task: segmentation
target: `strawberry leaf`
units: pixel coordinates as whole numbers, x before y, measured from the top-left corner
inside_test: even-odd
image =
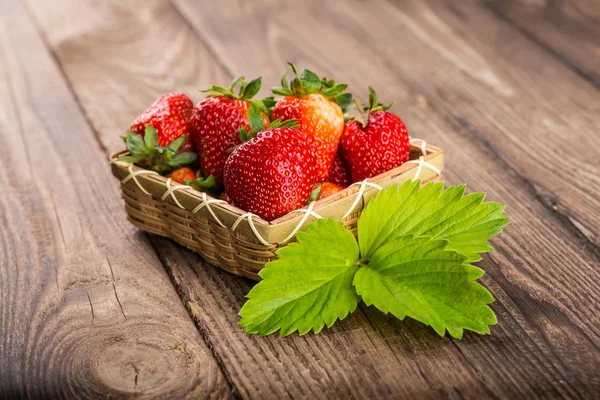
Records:
[[[196,179],[192,180],[186,178],[184,182],[186,185],[190,186],[196,190],[201,191],[207,191],[207,189],[213,189],[217,188],[216,182],[213,174],[206,178],[199,173]]]
[[[342,93],[332,98],[333,101],[340,106],[340,107],[344,113],[350,109],[350,106],[354,105],[353,104],[353,97],[352,93]]]
[[[127,133],[126,140],[126,145],[127,149],[133,156],[142,158],[147,156],[151,154],[151,149],[147,148],[142,136],[131,131]]]
[[[167,164],[174,169],[190,164],[198,159],[198,155],[193,152],[185,152],[174,155]]]
[[[123,156],[115,160],[116,161],[131,163],[137,163],[142,160],[138,157],[130,156]]]
[[[173,154],[176,154],[181,148],[185,142],[188,136],[182,135],[170,143],[167,147],[168,149],[172,151]]]
[[[311,331],[318,333],[325,325],[329,327],[338,319],[342,319],[357,308],[358,297],[352,285],[353,278],[357,271],[358,247],[353,235],[342,227],[341,223],[328,219],[311,223],[307,232],[297,233],[298,243],[292,243],[278,251],[278,260],[268,263],[260,273],[262,280],[248,294],[248,300],[239,313],[241,317],[240,325],[245,328],[245,332],[267,335],[279,330],[282,337],[296,331],[302,334]]]
[[[347,84],[338,84],[328,89],[322,93],[324,97],[328,97],[328,98],[337,96],[344,92],[348,86]]]
[[[494,249],[487,241],[503,230],[501,229],[508,224],[508,218],[502,214],[505,205],[493,202],[484,203],[484,193],[475,193],[464,196],[465,185],[449,187],[445,192],[443,183],[429,183],[422,187],[419,180],[406,182],[401,186],[393,185],[376,196],[367,206],[358,222],[358,235],[362,257],[368,259],[380,248],[396,238],[408,234],[448,240],[447,248],[465,254],[469,262],[481,260],[478,253],[489,252]]]
[[[462,338],[464,328],[481,334],[490,333],[489,326],[496,323],[496,318],[492,310],[486,305],[494,300],[488,290],[474,281],[483,275],[482,270],[468,264],[466,256],[445,248],[448,242],[427,237],[415,237],[408,235],[395,238],[374,252],[373,256],[366,266],[360,268],[354,279],[354,287],[367,305],[373,305],[384,313],[391,313],[401,320],[407,316],[433,327],[439,335],[444,335],[446,330],[455,338]]]
[[[245,99],[252,99],[260,90],[262,82],[262,78],[260,77],[258,78],[253,80],[247,84],[244,88],[243,92],[240,93],[240,98]]]
[[[253,136],[260,131],[264,130],[263,120],[261,111],[257,105],[254,102],[249,108],[248,113],[248,117],[250,125],[252,130]]]
[[[152,125],[148,124],[145,128],[144,140],[147,148],[152,148],[158,144],[158,139],[156,130]]]
[[[301,86],[305,93],[316,93],[321,87],[321,80],[316,74],[309,70],[305,69],[300,76],[300,80]]]

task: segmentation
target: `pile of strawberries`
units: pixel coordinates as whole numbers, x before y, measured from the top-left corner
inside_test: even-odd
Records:
[[[271,91],[280,98],[269,97],[262,100],[252,100],[261,88],[261,77],[248,83],[239,77],[227,88],[214,86],[204,92],[212,93],[196,105],[183,93],[171,93],[163,96],[133,122],[125,139],[130,154],[121,159],[166,175],[174,181],[208,192],[266,220],[271,221],[307,204],[342,190],[349,185],[397,167],[410,159],[409,137],[405,125],[399,117],[388,111],[389,107],[378,103],[375,91],[370,87],[369,106],[364,106],[346,92],[347,86],[318,76],[308,70],[300,72],[290,63],[294,76],[289,82],[287,69],[280,86]],[[353,103],[358,111],[353,117],[345,114]]]

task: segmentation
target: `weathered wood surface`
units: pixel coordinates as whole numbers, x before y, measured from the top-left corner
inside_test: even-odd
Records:
[[[552,54],[598,88],[600,87],[600,2],[596,0],[487,0],[486,5],[519,29],[529,38]]]
[[[135,396],[173,398],[189,395],[200,397],[222,397],[230,393],[225,378],[173,289],[168,277],[147,240],[126,222],[117,188],[107,168],[106,158],[52,57],[47,51],[22,7],[10,1],[0,4],[0,183],[0,398],[117,398]]]
[[[149,239],[228,381],[224,388],[218,371],[203,380],[212,368],[202,369],[201,394],[234,392],[248,398],[500,397],[511,398],[553,397],[594,398],[600,389],[600,275],[598,260],[599,192],[593,189],[598,182],[598,95],[594,88],[536,42],[476,2],[358,1],[244,1],[194,2],[190,0],[117,2],[70,1],[29,1],[27,6],[105,151],[121,149],[119,135],[137,113],[159,95],[170,90],[182,90],[199,100],[197,89],[227,81],[236,75],[260,76],[275,86],[287,59],[347,82],[363,96],[368,83],[379,89],[382,98],[392,100],[413,134],[440,145],[446,149],[448,183],[468,182],[471,190],[487,190],[491,199],[507,202],[512,224],[494,243],[497,250],[480,264],[488,273],[483,280],[498,300],[493,306],[500,320],[490,336],[467,335],[461,342],[439,337],[418,323],[396,321],[366,307],[321,335],[258,338],[241,334],[236,315],[252,283],[207,266],[195,255],[162,238]],[[145,248],[144,235],[133,238],[116,203],[117,185],[115,181],[102,200],[112,206],[108,216],[100,205],[97,218],[105,218],[107,226],[115,224],[142,249],[135,253],[151,266],[131,263],[127,280],[149,279],[147,269],[155,272],[155,256]],[[197,343],[196,335],[176,325],[169,334]],[[136,289],[173,296],[168,290],[156,285]],[[108,169],[99,168],[95,176],[104,187]],[[194,358],[204,354],[202,344],[194,345]],[[67,135],[61,126],[50,132],[59,138]],[[13,369],[24,373],[36,361]],[[95,240],[110,240],[98,230]],[[144,303],[136,302],[135,308],[144,312]],[[81,132],[92,135],[83,121]],[[139,392],[153,395],[150,387]],[[41,376],[34,384],[44,387]],[[108,246],[97,253],[106,255]]]

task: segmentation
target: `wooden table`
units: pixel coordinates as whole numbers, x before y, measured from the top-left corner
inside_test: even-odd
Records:
[[[318,0],[126,0],[96,1],[88,0],[4,0],[0,2],[0,388],[1,398],[118,398],[131,396],[173,398],[518,398],[600,398],[600,3],[592,0],[494,0],[488,1]],[[196,102],[203,96],[196,90],[229,82],[234,75],[263,76],[268,88],[277,84],[287,59],[347,83],[363,97],[368,83],[379,89],[381,99],[392,101],[413,135],[445,148],[447,183],[468,183],[470,191],[487,191],[489,199],[505,202],[512,223],[494,242],[496,249],[479,264],[487,273],[482,281],[498,299],[492,306],[499,319],[490,336],[467,334],[463,340],[438,337],[432,330],[412,321],[398,321],[363,305],[355,314],[319,335],[261,338],[242,334],[236,315],[253,283],[204,264],[199,257],[169,241],[139,232],[126,221],[116,181],[110,174],[106,155],[123,147],[120,138],[132,119],[159,95],[174,90],[188,92]]]

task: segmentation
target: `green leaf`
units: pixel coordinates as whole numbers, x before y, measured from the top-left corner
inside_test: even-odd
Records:
[[[353,97],[352,93],[343,93],[338,95],[333,98],[334,102],[338,104],[344,113],[345,111],[349,110],[350,106],[354,104],[353,101]]]
[[[238,85],[241,83],[243,84],[245,78],[243,77],[245,76],[240,76],[236,78],[232,81],[232,82],[229,88],[230,89],[233,91],[237,85]]]
[[[262,82],[262,78],[260,77],[256,79],[255,79],[248,83],[244,90],[241,94],[241,98],[244,99],[252,99],[260,90]]]
[[[142,160],[138,157],[132,156],[123,156],[119,158],[113,161],[116,162],[124,162],[136,164]]]
[[[290,68],[286,68],[286,69],[281,79],[281,87],[285,89],[289,88],[289,83],[287,77]]]
[[[298,129],[300,125],[300,121],[296,119],[292,119],[284,121],[280,121],[282,120],[280,119],[276,121],[277,123],[277,127],[283,127],[295,129]]]
[[[264,128],[263,120],[261,111],[256,104],[252,103],[249,108],[248,113],[248,117],[251,128],[254,134],[258,132],[263,130]]]
[[[207,189],[212,189],[217,187],[215,177],[211,174],[209,177],[205,178],[199,173],[198,177],[196,179],[192,180],[185,178],[185,184],[199,191],[204,191]]]
[[[371,109],[375,108],[378,104],[377,97],[375,90],[370,86],[368,87],[369,95],[369,101],[370,109]]]
[[[180,153],[174,156],[170,159],[168,163],[170,167],[176,168],[184,166],[192,163],[197,160],[198,156],[195,152],[183,152],[185,153]]]
[[[322,189],[323,183],[319,183],[311,192],[308,199],[307,203],[314,202],[312,201],[316,201],[319,199]]]
[[[275,88],[271,89],[271,90],[273,94],[283,96],[293,96],[294,94],[294,93],[291,89]]]
[[[494,313],[487,305],[494,300],[488,290],[474,281],[483,275],[483,270],[467,264],[467,256],[445,249],[448,241],[408,235],[396,238],[377,250],[367,265],[361,268],[355,276],[354,283],[357,292],[367,305],[373,305],[384,313],[391,313],[401,320],[407,316],[433,327],[439,335],[444,335],[446,330],[455,338],[461,338],[465,328],[481,334],[490,333],[489,326],[497,322]]]
[[[421,184],[419,180],[406,182],[400,187],[393,185],[379,193],[367,206],[358,222],[358,235],[362,257],[368,259],[380,248],[398,237],[410,234],[448,240],[447,248],[465,254],[469,262],[481,260],[478,253],[489,252],[494,249],[487,241],[500,232],[504,226],[508,224],[508,218],[502,214],[505,205],[493,202],[483,203],[485,195],[481,193],[475,193],[464,196],[465,186],[453,186],[444,191],[443,183],[429,183],[420,188]]]
[[[171,150],[173,154],[177,153],[181,148],[185,142],[188,136],[182,135],[170,143],[167,147],[167,148]]]
[[[323,92],[323,96],[330,98],[330,97],[334,97],[339,95],[347,89],[348,85],[346,84],[338,84],[334,86]]]
[[[277,102],[273,97],[265,97],[260,103],[267,109],[274,107]]]
[[[151,154],[151,149],[147,148],[142,136],[131,131],[127,133],[126,142],[126,148],[133,156],[142,158]]]
[[[144,140],[147,148],[152,148],[158,144],[158,139],[156,130],[152,125],[148,124],[145,128]]]
[[[305,69],[300,76],[300,80],[302,87],[306,93],[316,93],[321,87],[321,80],[316,74],[309,70]]]
[[[245,328],[245,332],[267,335],[279,330],[282,337],[296,331],[303,335],[311,330],[318,333],[325,325],[329,327],[338,319],[342,319],[357,308],[358,297],[352,285],[353,278],[357,271],[358,247],[352,233],[343,228],[341,223],[331,219],[317,221],[309,225],[307,232],[297,233],[298,243],[292,243],[277,252],[279,259],[269,263],[260,273],[262,280],[249,293],[247,302],[240,311],[241,320],[240,325]]]

